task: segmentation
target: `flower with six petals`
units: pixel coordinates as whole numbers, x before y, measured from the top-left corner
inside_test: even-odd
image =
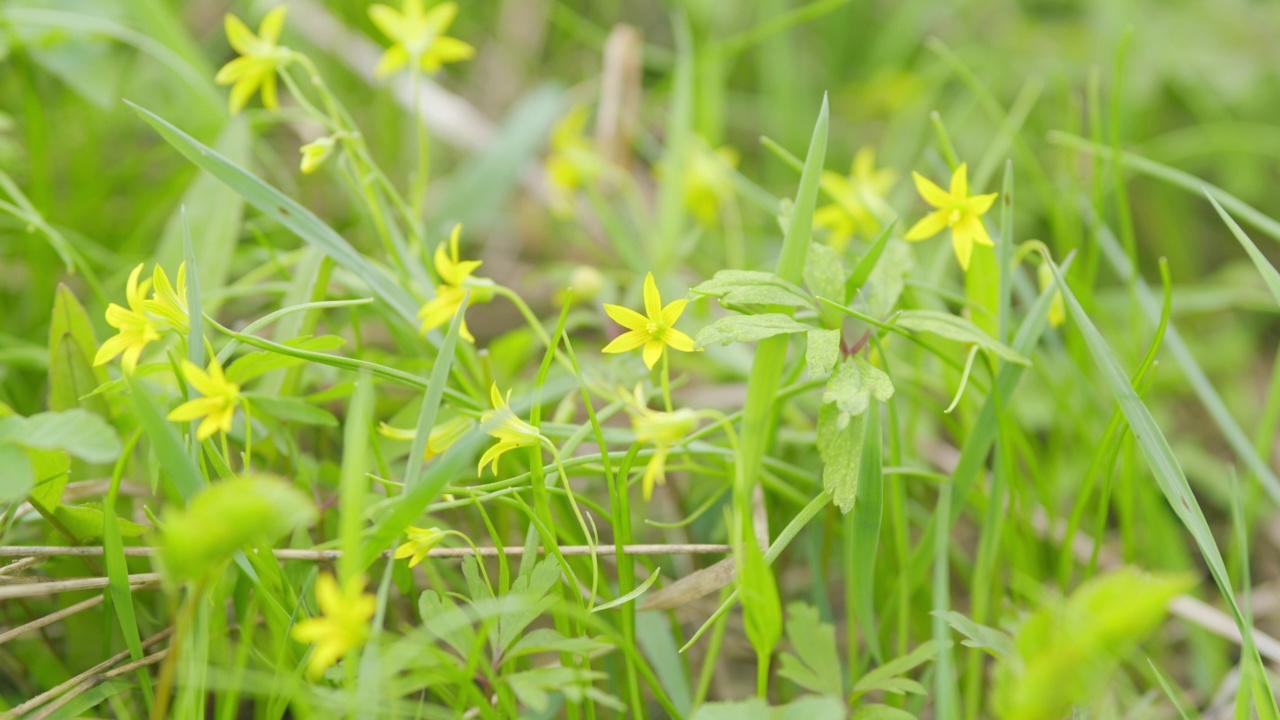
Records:
[[[537,446],[543,439],[537,428],[519,418],[509,406],[509,390],[506,399],[499,391],[496,382],[491,387],[491,401],[494,409],[482,415],[481,422],[487,433],[499,440],[483,454],[478,465],[478,475],[482,473],[485,465],[490,464],[496,476],[498,459],[507,451],[519,448]]]
[[[229,100],[231,114],[236,114],[244,107],[250,97],[260,89],[264,107],[275,110],[278,106],[276,72],[290,61],[292,54],[288,49],[277,45],[285,21],[286,7],[282,5],[269,12],[262,21],[256,35],[235,15],[229,14],[225,15],[225,29],[229,43],[239,56],[222,67],[214,78],[218,85],[232,85]]]
[[[300,642],[315,645],[307,670],[309,677],[317,679],[351,649],[363,643],[368,638],[369,622],[376,610],[376,599],[363,591],[363,580],[348,583],[341,589],[333,575],[327,573],[318,576],[314,589],[321,616],[300,620],[293,629],[292,636]]]
[[[172,410],[166,418],[172,421],[183,422],[204,418],[197,429],[197,437],[201,442],[220,431],[224,433],[231,431],[234,414],[240,395],[240,386],[228,380],[218,360],[214,357],[207,372],[187,360],[182,362],[182,375],[203,396],[191,399]]]
[[[975,243],[989,246],[994,245],[981,218],[991,207],[999,193],[968,196],[967,167],[963,162],[953,173],[949,190],[944,190],[918,173],[912,173],[918,190],[926,202],[937,209],[915,224],[904,237],[907,241],[916,241],[929,238],[949,227],[952,233],[953,246],[962,269],[967,271]]]
[[[474,56],[476,50],[470,44],[445,34],[457,15],[458,7],[456,2],[444,2],[426,11],[422,0],[405,0],[402,11],[380,4],[371,5],[368,12],[371,20],[393,44],[385,51],[375,69],[375,76],[384,77],[394,73],[407,65],[413,65],[428,73],[433,73],[445,64],[467,60]]]
[[[630,351],[643,346],[643,360],[651,370],[668,346],[683,352],[694,351],[694,341],[686,334],[676,329],[674,325],[683,312],[688,301],[684,299],[677,299],[664,307],[652,273],[648,273],[644,283],[645,316],[622,306],[608,304],[604,306],[606,312],[615,322],[629,330],[616,338],[602,350],[606,353],[620,353]]]
[[[151,280],[138,281],[144,265],[140,263],[130,274],[126,289],[127,308],[111,303],[106,312],[106,319],[109,325],[117,329],[118,334],[106,340],[95,355],[94,366],[102,365],[123,353],[122,366],[126,373],[132,373],[136,368],[140,354],[147,345],[161,338],[159,325],[147,314],[147,292],[151,284]]]
[[[488,301],[492,295],[491,285],[487,288],[488,280],[472,279],[472,273],[481,266],[482,261],[461,261],[459,253],[460,224],[454,228],[449,241],[440,243],[434,255],[434,265],[441,284],[436,287],[436,296],[423,305],[417,316],[422,320],[420,331],[424,333],[441,326],[448,324],[461,306],[469,288],[473,288],[471,304]],[[468,329],[464,319],[460,328],[460,335],[464,340],[474,343],[474,338]]]

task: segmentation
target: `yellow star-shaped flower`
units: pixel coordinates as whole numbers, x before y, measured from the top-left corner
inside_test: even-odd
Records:
[[[140,354],[149,343],[161,339],[160,329],[155,321],[146,312],[148,303],[146,296],[152,280],[138,280],[144,265],[140,264],[131,272],[126,289],[127,309],[111,302],[105,314],[107,323],[117,329],[118,334],[106,340],[95,355],[94,366],[102,365],[123,353],[122,366],[126,373],[132,373],[136,368]]]
[[[235,411],[240,395],[240,385],[228,381],[218,360],[214,357],[207,372],[185,359],[182,364],[182,375],[203,397],[191,399],[171,411],[167,417],[171,421],[184,422],[204,418],[197,429],[197,437],[201,442],[219,431],[226,433],[231,430]]]
[[[991,208],[998,193],[968,196],[967,165],[962,163],[955,171],[951,179],[949,191],[945,191],[922,175],[912,172],[917,189],[926,202],[937,209],[915,224],[904,237],[910,242],[929,238],[949,227],[952,233],[953,246],[962,269],[967,271],[974,243],[990,246],[994,245],[980,217]]]
[[[225,64],[215,76],[215,83],[222,85],[232,85],[229,100],[231,114],[237,114],[260,88],[263,105],[269,109],[277,109],[278,103],[276,72],[291,59],[291,51],[277,45],[285,20],[286,6],[279,6],[268,13],[262,21],[256,35],[235,15],[229,14],[225,15],[225,29],[229,43],[240,56]]]
[[[864,146],[854,156],[850,174],[846,177],[830,171],[823,171],[822,182],[823,186],[833,198],[833,202],[817,209],[814,215],[814,226],[828,228],[828,243],[839,252],[843,252],[852,238],[859,234],[873,236],[881,230],[875,211],[886,206],[886,199],[897,178],[897,172],[890,168],[875,168],[875,150],[869,146]]]
[[[318,678],[340,658],[353,648],[363,643],[368,638],[369,622],[376,610],[376,599],[371,595],[363,592],[363,580],[348,583],[345,587],[340,588],[335,578],[328,573],[317,577],[315,588],[316,598],[321,616],[298,621],[292,632],[293,637],[300,642],[316,645],[308,664],[308,675],[313,679]]]
[[[482,261],[461,261],[459,252],[460,224],[453,229],[449,242],[443,242],[437,247],[434,257],[434,265],[441,284],[436,287],[436,296],[423,305],[417,316],[424,322],[419,330],[424,333],[449,323],[460,307],[467,292],[466,285],[476,269],[481,266]],[[464,340],[474,343],[474,339],[463,319],[460,329],[460,335]],[[472,293],[471,304],[486,301],[492,295],[491,288],[489,293]]]
[[[603,348],[604,353],[618,353],[627,352],[643,346],[643,360],[651,370],[668,346],[683,352],[694,351],[694,341],[686,334],[673,327],[683,312],[688,301],[684,299],[675,300],[664,307],[652,273],[646,275],[643,291],[646,315],[642,315],[625,307],[608,304],[604,305],[606,313],[616,322],[628,330]]]
[[[371,20],[393,44],[384,53],[375,69],[375,75],[385,78],[412,62],[429,74],[446,64],[470,59],[475,53],[474,47],[464,41],[444,35],[457,15],[458,7],[455,2],[444,2],[426,11],[422,0],[405,0],[402,11],[380,4],[371,5],[368,12]]]
[[[504,399],[495,382],[491,387],[491,400],[494,410],[482,415],[481,422],[487,433],[499,440],[481,456],[478,466],[478,475],[482,473],[485,465],[490,463],[496,476],[498,459],[509,450],[538,445],[543,439],[537,428],[519,418],[509,406],[509,395]]]
[[[438,528],[419,528],[410,526],[407,530],[408,541],[399,546],[394,553],[394,559],[410,558],[409,567],[414,567],[422,561],[428,554],[448,533]]]
[[[188,331],[189,313],[187,297],[186,271],[184,262],[179,267],[176,278],[176,285],[171,283],[162,266],[158,264],[154,267],[152,281],[153,297],[145,303],[145,309],[153,315],[161,317],[175,329],[184,334]]]

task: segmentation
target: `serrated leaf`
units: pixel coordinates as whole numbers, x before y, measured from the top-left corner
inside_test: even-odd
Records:
[[[862,285],[861,294],[866,299],[869,315],[879,318],[889,315],[895,307],[905,286],[905,278],[914,265],[914,256],[909,244],[900,240],[888,240],[866,283]]]
[[[786,636],[795,653],[781,653],[778,674],[813,692],[841,697],[844,691],[841,666],[833,626],[822,622],[816,607],[803,603],[792,603],[787,607]]]
[[[558,594],[551,594],[552,589],[560,578],[560,569],[554,558],[545,558],[536,565],[530,573],[520,576],[513,582],[509,592],[500,599],[501,614],[499,618],[496,652],[501,655],[536,618],[545,612],[559,600]]]
[[[475,646],[475,630],[470,617],[465,615],[451,599],[432,590],[421,593],[418,606],[423,627],[435,637],[449,646],[461,657],[466,658]]]
[[[853,690],[854,694],[861,694],[890,687],[901,687],[901,685],[890,681],[912,670],[935,657],[938,651],[938,643],[932,639],[922,644],[906,655],[890,661],[864,674],[855,684]],[[948,641],[947,647],[951,646]]]
[[[819,414],[817,445],[823,464],[823,487],[830,495],[834,504],[845,514],[855,507],[861,462],[866,414],[850,416],[843,414],[835,404],[823,404]]]
[[[693,288],[691,292],[701,295],[718,298],[722,305],[744,306],[753,305],[778,305],[813,309],[814,305],[803,289],[769,272],[736,270],[720,270],[710,279]]]
[[[813,328],[782,313],[767,313],[759,315],[732,315],[721,318],[711,325],[703,328],[697,335],[695,343],[699,349],[714,344],[727,344],[739,342],[753,342],[781,334],[807,332]]]
[[[810,378],[819,377],[831,372],[839,358],[841,334],[840,330],[812,329],[807,332],[806,363],[807,372]]]
[[[881,402],[886,402],[894,395],[894,389],[891,379],[881,370],[872,365],[859,355],[846,360],[838,366],[826,386],[823,396],[823,404],[834,404],[839,411],[838,424],[841,429],[848,424],[849,418],[866,412],[872,397]]]
[[[997,341],[969,320],[943,312],[927,310],[907,310],[899,314],[894,322],[897,327],[915,332],[927,332],[948,339],[964,343],[974,343],[1005,360],[1023,365],[1031,365],[1029,360],[1011,348]]]
[[[1016,657],[1016,650],[1013,638],[1008,634],[998,629],[976,623],[971,619],[955,611],[948,611],[942,614],[949,625],[967,639],[961,643],[968,647],[982,649],[998,659]]]

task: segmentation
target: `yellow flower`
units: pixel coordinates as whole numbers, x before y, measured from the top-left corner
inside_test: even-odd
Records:
[[[201,442],[220,431],[225,433],[231,431],[233,418],[240,395],[239,385],[228,381],[218,360],[214,357],[207,372],[185,359],[182,364],[182,375],[203,397],[191,399],[171,411],[167,417],[171,421],[183,422],[203,418],[197,429],[197,437]]]
[[[325,136],[304,145],[300,149],[302,156],[300,167],[302,173],[309,174],[320,168],[333,151],[337,139],[332,136]]]
[[[299,642],[316,645],[306,669],[311,679],[317,679],[341,657],[351,649],[363,643],[368,638],[369,622],[375,613],[376,603],[374,596],[363,592],[363,580],[351,582],[341,589],[333,575],[323,574],[316,579],[315,593],[321,616],[302,620],[292,629],[292,636]]]
[[[875,212],[886,207],[886,198],[898,178],[894,169],[876,169],[875,164],[875,149],[865,145],[854,155],[850,175],[845,176],[829,171],[823,171],[822,184],[835,201],[817,209],[814,215],[814,226],[828,228],[828,243],[838,251],[843,252],[852,238],[858,234],[873,235],[880,231],[880,225]]]
[[[402,11],[380,4],[371,5],[368,12],[371,20],[393,44],[384,53],[375,69],[375,76],[386,77],[412,62],[429,74],[438,70],[443,64],[467,60],[474,56],[475,50],[469,43],[444,35],[457,15],[458,7],[455,2],[444,2],[426,12],[422,0],[405,0]]]
[[[434,255],[434,265],[441,284],[436,287],[436,296],[425,304],[417,315],[423,321],[420,330],[424,333],[449,323],[457,312],[467,292],[467,288],[473,288],[470,304],[485,302],[492,298],[492,291],[488,286],[488,280],[472,279],[472,274],[481,265],[482,261],[461,261],[459,254],[459,241],[461,225],[454,228],[449,241],[440,243]],[[460,335],[464,340],[474,343],[474,338],[468,329],[464,319],[460,328]]]
[[[499,441],[483,454],[478,465],[478,475],[482,473],[485,465],[490,463],[495,476],[497,473],[497,464],[501,455],[510,450],[538,445],[543,438],[535,427],[516,416],[509,406],[510,390],[506,398],[500,393],[495,382],[491,387],[491,400],[494,410],[483,415],[481,421],[486,428],[486,432]]]
[[[923,240],[937,234],[947,227],[951,228],[953,246],[962,269],[967,271],[974,244],[993,245],[981,218],[991,207],[999,193],[968,196],[967,165],[963,163],[954,171],[948,192],[921,175],[913,172],[913,177],[918,190],[926,202],[937,209],[915,224],[904,237],[910,241]]]
[[[556,216],[564,219],[572,216],[574,201],[578,190],[598,177],[604,168],[604,163],[597,152],[593,140],[586,135],[585,130],[590,116],[587,106],[577,106],[569,111],[557,124],[550,137],[550,153],[545,162],[544,168],[550,192],[551,209]]]
[[[435,528],[419,528],[410,526],[407,530],[408,541],[399,546],[394,553],[394,559],[410,558],[409,567],[413,567],[420,563],[437,544],[446,536],[448,532]]]
[[[433,427],[429,434],[427,443],[422,460],[427,461],[443,452],[455,442],[472,427],[473,421],[468,417],[458,416]],[[416,430],[398,428],[381,422],[377,431],[386,437],[396,440],[412,441],[416,436]]]
[[[642,480],[643,496],[646,501],[650,500],[655,486],[665,484],[665,464],[670,448],[678,443],[697,428],[697,417],[694,411],[684,408],[670,412],[657,411],[648,408],[639,385],[634,390],[634,404],[628,408],[631,412],[633,429],[638,443],[653,443],[655,450],[646,467]]]
[[[168,276],[159,264],[154,267],[152,280],[153,296],[144,305],[146,310],[153,315],[161,317],[173,327],[185,334],[188,330],[189,314],[187,299],[186,271],[184,262],[179,267],[176,278],[176,287],[170,283]]]
[[[666,345],[683,352],[694,351],[694,341],[687,335],[673,327],[684,310],[688,300],[677,299],[664,307],[652,273],[646,275],[643,292],[646,316],[624,307],[608,304],[604,305],[606,313],[616,322],[629,330],[603,348],[604,353],[622,353],[643,346],[643,360],[651,370],[662,354]]]
[[[713,151],[704,143],[700,142],[683,172],[684,180],[684,199],[687,209],[704,225],[714,225],[719,221],[721,206],[734,194],[733,169],[738,166],[739,158],[737,150],[727,145]]]
[[[235,15],[229,14],[225,15],[225,29],[229,43],[240,56],[230,61],[220,69],[215,78],[216,83],[222,85],[232,84],[229,100],[231,114],[236,114],[244,107],[250,97],[260,89],[263,105],[269,109],[276,109],[278,105],[276,72],[291,59],[291,51],[277,45],[285,21],[286,7],[282,5],[269,12],[262,20],[257,36]]]
[[[122,366],[126,373],[132,373],[135,369],[142,350],[150,343],[161,338],[159,325],[146,313],[147,305],[146,295],[152,280],[138,281],[144,265],[140,263],[131,273],[126,287],[127,309],[114,303],[110,304],[105,315],[107,323],[117,329],[118,334],[106,340],[95,355],[94,366],[103,365],[122,353]]]
[[[1052,327],[1058,327],[1065,323],[1066,319],[1065,303],[1061,290],[1056,289],[1047,314],[1048,321]],[[1042,263],[1038,268],[1038,281],[1042,292],[1054,285],[1055,279],[1052,271],[1047,264]]]

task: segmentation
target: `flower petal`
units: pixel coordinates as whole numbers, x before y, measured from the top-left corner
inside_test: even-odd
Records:
[[[904,235],[904,239],[910,241],[919,241],[933,236],[948,226],[948,212],[944,210],[937,210],[930,213],[918,222]]]
[[[378,29],[389,39],[396,43],[401,43],[402,37],[403,15],[397,10],[384,4],[374,4],[368,7],[369,18]]]
[[[686,334],[674,328],[668,328],[664,331],[662,339],[664,343],[679,351],[686,352],[692,352],[695,348],[694,340]]]
[[[992,246],[993,242],[988,233],[984,224],[980,218],[971,214],[965,216],[958,225],[957,228],[962,228],[965,233],[970,236],[975,243],[988,246]]]
[[[649,334],[636,330],[631,330],[617,337],[603,348],[601,352],[608,353],[618,353],[627,352],[635,349],[646,343],[650,338]]]
[[[426,54],[434,59],[437,64],[451,63],[468,60],[475,56],[476,49],[468,43],[459,39],[445,36],[441,36],[435,39]]]
[[[961,163],[953,173],[950,184],[950,194],[953,198],[962,199],[968,197],[967,168],[967,163]]]
[[[980,195],[968,198],[968,202],[971,212],[977,215],[982,215],[988,211],[997,197],[999,193],[992,193],[988,194]]]
[[[257,39],[249,28],[235,15],[228,13],[224,19],[224,26],[228,41],[232,48],[241,55],[249,55],[253,54],[254,45]]]
[[[444,2],[434,7],[425,14],[425,27],[431,35],[442,35],[450,26],[456,17],[458,10],[457,2]]]
[[[951,202],[951,196],[930,180],[917,172],[913,172],[913,178],[917,189],[924,200],[931,205],[935,207],[942,207]]]
[[[643,291],[645,310],[647,316],[651,319],[656,320],[661,317],[662,304],[661,297],[654,278],[651,272],[646,275]]]
[[[287,5],[281,5],[268,12],[259,25],[259,38],[264,42],[273,46],[276,45],[282,31],[286,17]]]
[[[222,67],[215,76],[215,83],[219,85],[227,85],[233,83],[252,67],[253,59],[244,56],[234,58]]]
[[[649,319],[642,315],[634,311],[619,305],[605,304],[604,308],[609,317],[623,327],[635,331],[645,331],[649,323]]]
[[[669,326],[673,325],[681,316],[689,300],[683,298],[671,302],[661,311],[660,316],[662,322]]]
[[[662,355],[665,345],[662,341],[651,340],[645,343],[643,351],[643,360],[648,368],[652,369]]]
[[[402,45],[396,44],[388,48],[381,57],[375,69],[375,77],[384,78],[395,73],[405,66],[409,62],[408,53]]]

